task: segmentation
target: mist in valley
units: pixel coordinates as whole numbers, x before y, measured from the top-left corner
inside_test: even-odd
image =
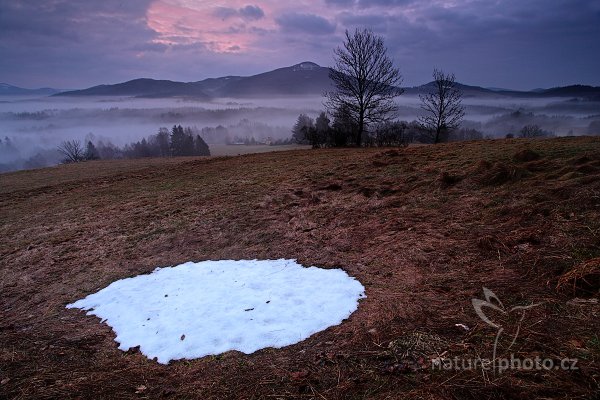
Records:
[[[91,141],[95,144],[122,147],[157,133],[161,127],[169,129],[175,125],[190,127],[210,145],[212,155],[221,155],[265,151],[264,146],[290,143],[293,125],[301,113],[316,118],[324,108],[323,97],[314,95],[255,99],[223,99],[208,101],[174,98],[165,99],[86,97],[0,97],[0,172],[49,166],[59,164],[63,157],[57,148],[64,140],[77,140],[84,144]],[[463,97],[466,113],[461,127],[479,131],[483,139],[501,138],[510,133],[518,138],[520,129],[527,125],[537,125],[547,133],[558,136],[600,134],[600,103],[566,98],[513,98],[499,95],[484,97]],[[419,96],[404,94],[396,99],[399,106],[397,120],[409,122],[416,120],[421,114]]]

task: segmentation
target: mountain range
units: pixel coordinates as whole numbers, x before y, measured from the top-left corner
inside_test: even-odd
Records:
[[[23,95],[37,95],[46,96],[55,94],[61,92],[61,90],[50,88],[28,89],[18,87],[4,83],[0,83],[0,96],[5,95],[9,95],[13,96],[18,95],[18,96]]]
[[[215,98],[225,98],[266,97],[290,95],[303,95],[320,94],[330,88],[329,69],[310,62],[304,62],[293,66],[281,68],[268,72],[247,77],[237,76],[229,76],[217,78],[211,78],[200,81],[187,83],[143,78],[113,85],[100,85],[86,89],[59,93],[58,96],[102,96],[106,95],[117,96],[158,97],[192,97],[204,99]]]
[[[311,95],[319,95],[332,88],[332,84],[329,78],[329,69],[312,62],[303,62],[298,64],[251,76],[229,76],[206,79],[194,82],[182,82],[142,78],[116,84],[94,86],[86,89],[59,92],[55,89],[47,89],[27,90],[8,85],[0,85],[0,94],[32,94],[62,96],[127,96],[149,98],[187,97],[208,100],[214,98],[243,98]],[[466,97],[554,97],[577,98],[585,100],[600,101],[600,87],[577,85],[528,91],[521,91],[464,85],[459,83],[458,86]],[[404,88],[406,94],[413,95],[429,92],[432,88],[433,81],[424,85]]]

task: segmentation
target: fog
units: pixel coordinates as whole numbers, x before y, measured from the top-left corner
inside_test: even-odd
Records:
[[[235,99],[222,99],[210,102],[175,99],[99,98],[80,97],[76,98],[54,97],[35,98],[29,97],[2,97],[0,104],[0,172],[32,166],[27,161],[38,154],[48,160],[47,165],[61,161],[56,149],[63,140],[95,141],[110,142],[120,147],[158,132],[160,127],[171,128],[174,124],[199,128],[222,126],[228,128],[230,138],[205,138],[209,144],[223,144],[229,139],[252,137],[257,141],[288,139],[291,135],[291,127],[300,113],[317,114],[322,107],[321,98],[291,98],[252,101]]]
[[[318,96],[259,99],[222,99],[206,102],[183,99],[163,99],[64,97],[14,97],[2,96],[0,103],[0,172],[53,164],[61,160],[56,148],[63,140],[98,141],[110,142],[120,147],[158,132],[160,127],[171,128],[174,124],[199,128],[222,126],[227,128],[231,137],[213,137],[203,138],[210,144],[223,144],[234,137],[238,138],[251,137],[258,141],[285,139],[291,137],[291,129],[299,114],[303,113],[315,118],[324,107],[322,97]],[[465,97],[463,104],[467,107],[463,127],[480,130],[486,138],[502,137],[510,133],[517,135],[522,126],[534,124],[558,136],[571,135],[600,134],[600,103],[571,100],[560,98],[504,98],[499,96],[488,98]],[[411,94],[398,97],[398,120],[413,121],[420,115],[419,98]]]

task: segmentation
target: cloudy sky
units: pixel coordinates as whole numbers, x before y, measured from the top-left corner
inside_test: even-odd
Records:
[[[433,66],[456,73],[458,81],[475,85],[524,89],[559,86],[576,83],[600,85],[600,0],[296,0],[292,1],[268,0],[0,0],[0,81],[23,87],[81,88],[104,83],[115,83],[141,77],[189,81],[226,75],[249,75],[305,61],[313,61],[325,66],[332,65],[332,49],[341,43],[345,29],[368,27],[384,37],[390,54],[397,63],[408,86],[429,82]]]

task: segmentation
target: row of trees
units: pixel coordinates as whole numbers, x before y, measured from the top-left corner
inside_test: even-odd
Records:
[[[194,127],[193,130],[201,135],[202,138],[208,143],[238,144],[242,143],[250,145],[255,144],[284,144],[288,139],[281,139],[287,129],[282,126],[272,126],[263,122],[254,121],[244,118],[238,122],[227,127],[220,125],[213,127],[204,127],[200,130]]]
[[[422,114],[416,122],[408,123],[394,120],[398,107],[394,100],[404,92],[401,88],[402,78],[399,71],[387,54],[383,39],[368,29],[356,29],[352,35],[348,30],[343,45],[334,50],[335,65],[329,72],[335,89],[325,94],[327,113],[323,112],[314,121],[306,115],[300,115],[292,131],[294,140],[299,143],[308,143],[315,147],[356,145],[401,145],[413,141],[429,143],[437,143],[448,141],[483,139],[483,134],[473,129],[459,129],[465,114],[465,108],[462,104],[462,93],[456,82],[455,75],[446,73],[438,68],[433,70],[433,80],[428,86],[429,92],[420,95]],[[530,124],[523,127],[519,133],[519,137],[538,137],[551,136],[550,132],[542,130],[539,126]]]
[[[438,134],[437,141],[456,141],[477,140],[485,138],[482,132],[471,128],[457,128],[450,131],[443,131],[439,132],[425,128],[420,121],[388,121],[372,126],[370,130],[362,132],[361,145],[366,146],[400,146],[415,142],[424,143],[435,143]],[[334,116],[333,123],[324,111],[314,120],[304,113],[299,116],[292,130],[292,137],[297,144],[311,144],[313,148],[324,147],[341,147],[353,144],[357,128],[349,118],[340,115]]]
[[[170,132],[167,128],[161,127],[157,134],[151,135],[139,141],[125,145],[122,149],[112,143],[100,142],[94,143],[90,140],[84,145],[78,140],[70,140],[64,141],[58,146],[58,150],[63,156],[63,163],[69,163],[101,159],[132,158],[157,157],[196,156],[210,156],[210,148],[200,135],[194,133],[190,127],[184,128],[180,125],[174,125]]]
[[[334,50],[335,65],[330,71],[330,77],[334,85],[334,90],[326,93],[326,106],[328,113],[334,117],[333,128],[329,131],[324,128],[326,115],[320,115],[314,129],[307,128],[301,140],[307,140],[314,146],[325,144],[344,145],[351,143],[357,146],[363,145],[370,136],[365,133],[375,128],[376,135],[384,142],[393,142],[398,141],[399,124],[392,122],[398,109],[394,99],[404,93],[400,86],[402,79],[401,74],[387,54],[383,39],[368,29],[356,29],[353,34],[346,30],[346,39],[342,46]],[[438,143],[459,127],[465,113],[462,104],[462,94],[456,84],[454,74],[448,74],[434,68],[432,90],[428,93],[420,96],[422,110],[424,114],[419,120],[421,128],[428,131],[434,143]],[[293,133],[298,141],[299,134],[295,126]]]

